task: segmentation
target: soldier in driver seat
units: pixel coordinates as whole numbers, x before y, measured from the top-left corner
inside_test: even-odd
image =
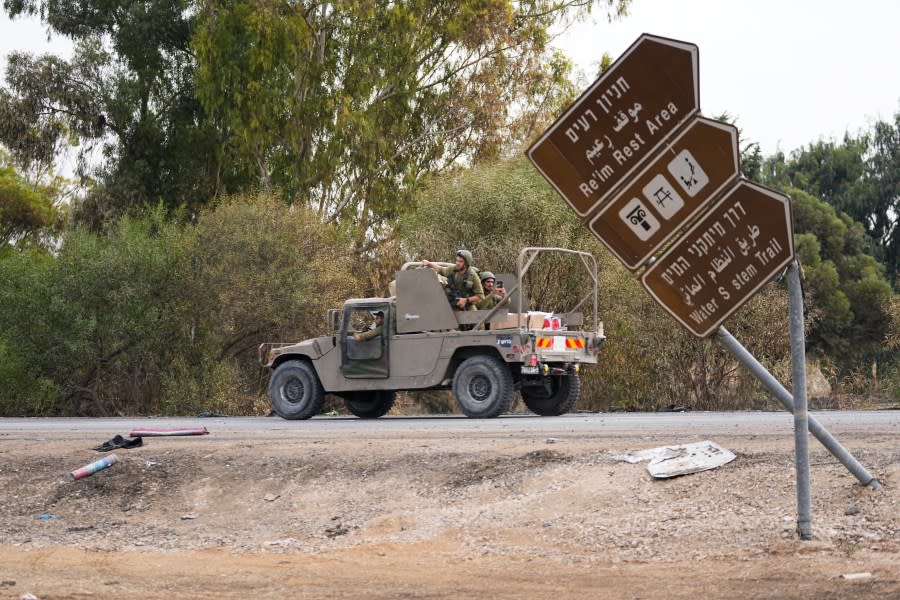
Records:
[[[359,332],[352,334],[355,341],[365,341],[373,339],[381,335],[383,329],[384,315],[383,311],[378,311],[374,313],[375,319],[373,328],[360,333]]]

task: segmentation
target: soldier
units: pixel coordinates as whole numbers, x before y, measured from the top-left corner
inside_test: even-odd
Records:
[[[480,278],[485,295],[484,299],[477,304],[477,310],[489,310],[501,302],[502,302],[506,295],[505,290],[501,287],[495,287],[495,283],[496,279],[493,273],[489,271],[483,271]]]
[[[384,314],[381,310],[374,313],[375,319],[375,327],[364,332],[360,333],[354,333],[353,338],[357,341],[365,341],[373,339],[381,335],[383,328]]]
[[[454,266],[443,267],[433,262],[426,260],[422,260],[422,266],[433,269],[448,279],[446,290],[452,306],[456,310],[476,310],[476,305],[484,298],[484,292],[476,269],[472,266],[473,258],[471,252],[464,250],[460,250],[456,253]]]

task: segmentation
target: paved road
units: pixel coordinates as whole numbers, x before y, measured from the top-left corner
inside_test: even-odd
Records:
[[[522,415],[510,415],[494,419],[482,420],[456,416],[388,417],[375,420],[364,420],[353,417],[317,417],[304,421],[288,421],[275,417],[85,418],[0,418],[0,442],[14,434],[115,433],[127,434],[132,428],[181,428],[205,426],[212,433],[225,436],[237,434],[275,432],[292,437],[318,437],[331,434],[368,436],[436,433],[483,436],[516,433],[546,435],[608,435],[613,434],[654,435],[675,432],[682,434],[708,435],[719,434],[792,435],[793,418],[788,412],[773,412],[606,413],[580,413],[551,418]],[[876,411],[814,411],[809,413],[834,434],[844,432],[900,435],[900,410]]]

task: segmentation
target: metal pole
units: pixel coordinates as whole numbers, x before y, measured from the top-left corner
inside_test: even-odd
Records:
[[[811,515],[811,495],[810,486],[808,414],[803,299],[798,263],[794,261],[788,269],[788,280],[791,346],[792,354],[792,376],[796,474],[797,480],[797,530],[802,540],[812,540]]]
[[[792,396],[726,329],[720,326],[717,331],[718,338],[732,353],[769,391],[776,398],[793,414],[794,408]],[[808,420],[809,431],[864,485],[877,489],[881,487],[880,483],[814,418],[810,416]]]

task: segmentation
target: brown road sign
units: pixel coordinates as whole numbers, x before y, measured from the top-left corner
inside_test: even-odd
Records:
[[[791,215],[789,197],[779,192],[742,179],[701,219],[693,226],[658,260],[640,278],[645,288],[658,303],[695,336],[703,338],[709,335],[763,286],[788,265],[794,256]]]
[[[699,111],[698,48],[692,44],[644,34],[528,149],[527,154],[536,167],[581,217],[595,211],[627,177],[636,172],[642,161],[660,148],[666,139]]]
[[[734,126],[697,116],[682,133],[664,148],[642,172],[638,175],[588,222],[589,229],[631,270],[637,269],[688,220],[735,181],[739,174],[738,133]]]

